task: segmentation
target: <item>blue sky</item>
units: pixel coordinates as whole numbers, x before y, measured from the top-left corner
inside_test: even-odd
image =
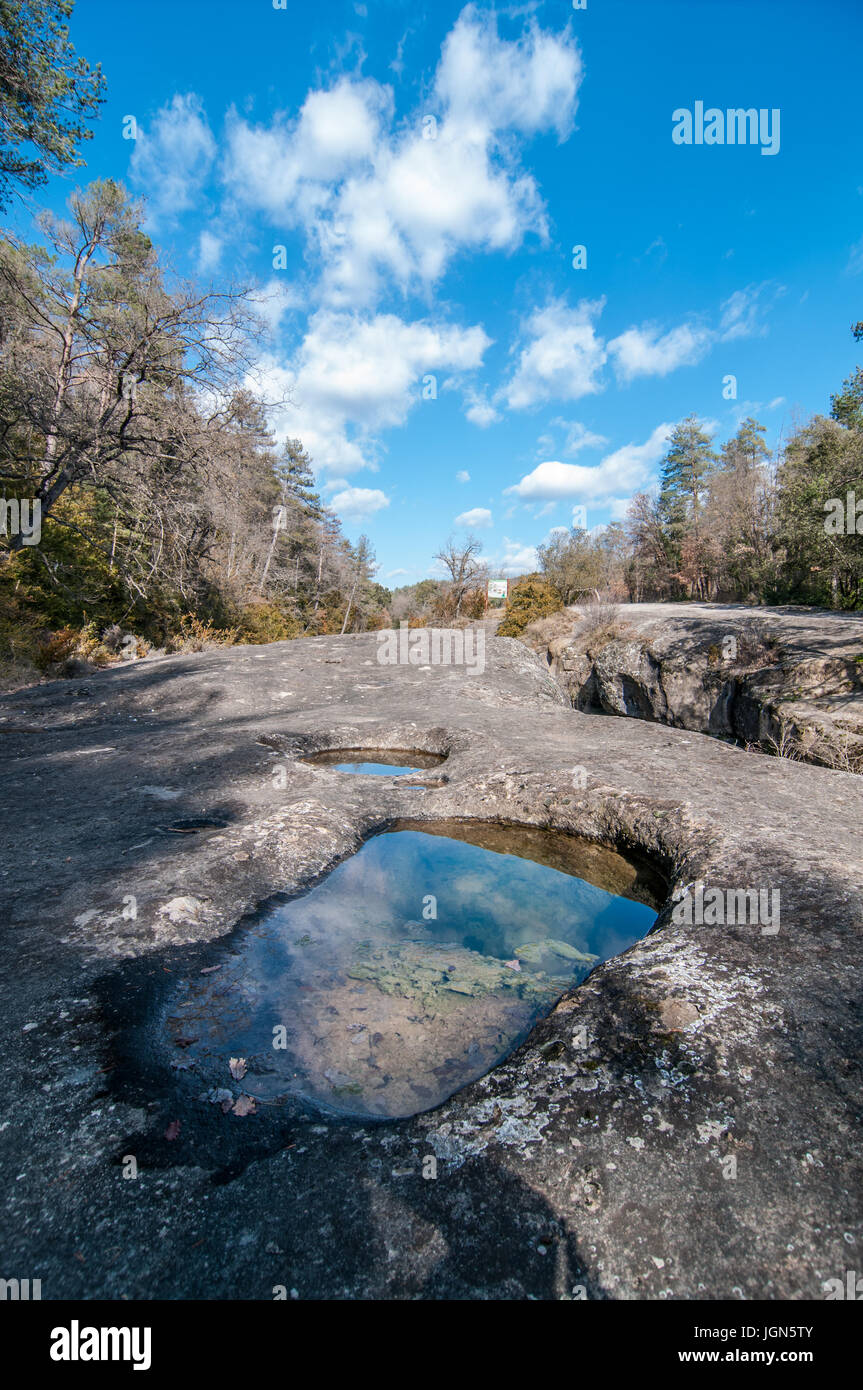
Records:
[[[434,572],[432,554],[450,533],[477,532],[494,573],[513,574],[534,567],[534,547],[583,506],[591,528],[621,515],[631,494],[655,481],[669,427],[693,411],[725,438],[747,413],[761,418],[773,446],[828,400],[860,356],[848,326],[863,315],[863,160],[858,111],[863,5],[851,0],[592,0],[576,11],[568,0],[497,8],[395,0],[287,0],[283,10],[268,0],[148,0],[146,7],[78,0],[71,28],[77,50],[104,68],[109,90],[80,178],[115,176],[148,199],[150,231],[179,271],[219,285],[230,279],[256,283],[272,330],[256,376],[273,400],[288,393],[294,404],[273,416],[278,433],[300,437],[313,457],[320,486],[352,536],[370,535],[385,584],[411,583]],[[674,144],[672,112],[705,107],[780,110],[778,153],[762,154],[759,144]],[[56,178],[43,200],[59,207],[69,188]],[[572,268],[575,245],[587,247],[587,268]],[[737,399],[722,395],[729,374],[737,378]]]

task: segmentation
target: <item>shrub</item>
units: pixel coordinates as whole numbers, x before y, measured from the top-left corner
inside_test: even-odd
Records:
[[[294,615],[285,613],[275,605],[270,603],[260,602],[249,606],[242,611],[239,620],[237,642],[249,644],[264,644],[296,638],[302,634],[302,626]]]
[[[219,629],[214,626],[211,620],[203,620],[192,614],[185,614],[180,618],[179,631],[168,640],[167,650],[173,653],[191,653],[203,651],[213,647],[234,645],[237,640],[238,628]]]
[[[559,596],[550,584],[537,574],[532,574],[518,581],[513,587],[510,593],[505,614],[496,632],[500,636],[519,637],[529,624],[560,610],[561,604]]]

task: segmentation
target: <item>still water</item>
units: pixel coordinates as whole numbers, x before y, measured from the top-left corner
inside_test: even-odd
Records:
[[[305,896],[276,903],[236,930],[210,970],[183,982],[168,1003],[166,1041],[176,1056],[214,1088],[232,1087],[229,1058],[245,1059],[240,1088],[263,1106],[295,1095],[329,1110],[359,1116],[404,1117],[433,1107],[504,1058],[565,991],[582,980],[598,962],[627,949],[653,926],[658,883],[649,870],[599,846],[551,832],[453,822],[422,826],[405,821],[369,840]]]
[[[300,760],[313,765],[330,767],[340,772],[379,775],[405,775],[436,767],[446,759],[444,755],[411,752],[341,749],[312,754]],[[370,751],[375,753],[374,760],[351,760],[348,755],[353,752],[366,754]],[[400,770],[394,773],[393,768]]]

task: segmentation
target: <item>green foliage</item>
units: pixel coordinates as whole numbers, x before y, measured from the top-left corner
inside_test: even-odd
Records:
[[[263,403],[245,387],[249,319],[243,297],[168,283],[157,250],[140,228],[141,211],[119,184],[103,180],[70,196],[70,220],[40,219],[48,247],[0,237],[0,494],[37,499],[41,507],[41,541],[28,547],[20,534],[0,538],[0,607],[7,627],[30,635],[6,643],[7,663],[32,663],[52,631],[83,634],[118,625],[156,645],[192,650],[221,642],[282,640],[307,633],[379,627],[390,594],[374,582],[375,559],[366,537],[351,545],[316,492],[311,460],[296,439],[276,450]]]
[[[684,560],[683,549],[687,532],[698,538],[701,511],[708,476],[716,461],[712,446],[712,438],[702,430],[695,415],[691,415],[674,427],[662,466],[659,502],[669,563],[672,569],[680,570]]]
[[[841,391],[831,396],[831,415],[834,420],[849,429],[863,430],[863,367],[857,367],[852,375],[844,381]]]
[[[863,590],[863,536],[845,529],[828,530],[826,504],[836,498],[844,510],[848,492],[863,500],[863,430],[844,428],[835,422],[818,416],[791,438],[778,474],[777,519],[777,544],[780,562],[776,572],[775,599],[848,609],[858,607]]]
[[[559,605],[568,605],[583,593],[603,587],[607,572],[606,554],[600,541],[583,530],[575,528],[568,533],[561,530],[554,532],[546,543],[539,546],[537,552],[544,577],[554,590],[559,600]]]
[[[497,629],[498,636],[519,637],[530,623],[560,610],[561,602],[556,590],[540,574],[532,574],[521,579],[511,588],[505,614]]]
[[[273,603],[260,602],[249,606],[240,614],[237,640],[242,643],[263,644],[291,639],[302,635],[302,624],[294,614],[283,610]]]
[[[104,81],[99,66],[92,70],[82,58],[77,58],[68,37],[67,21],[73,12],[74,0],[0,0],[0,207],[7,203],[16,184],[31,189],[46,182],[49,173],[82,163],[77,147],[92,135],[84,122],[94,116],[103,97]]]

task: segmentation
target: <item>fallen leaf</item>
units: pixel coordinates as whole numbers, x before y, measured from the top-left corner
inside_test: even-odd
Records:
[[[168,1125],[163,1138],[169,1141],[175,1140],[179,1137],[181,1126],[180,1120],[172,1120]]]
[[[231,1058],[229,1061],[229,1067],[232,1077],[238,1081],[242,1080],[247,1071],[247,1066],[245,1058]]]
[[[233,1113],[239,1116],[245,1116],[256,1113],[256,1103],[254,1099],[246,1095],[241,1095],[236,1101],[233,1107]]]

